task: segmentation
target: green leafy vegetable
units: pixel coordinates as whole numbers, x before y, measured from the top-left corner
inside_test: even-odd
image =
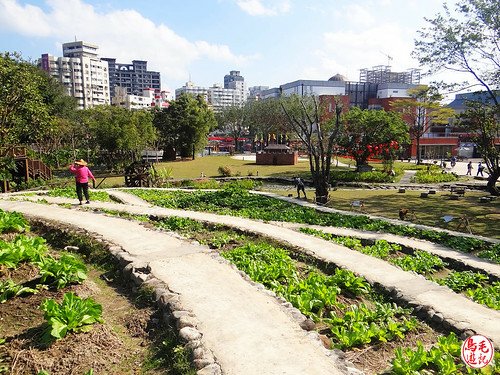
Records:
[[[58,289],[62,288],[69,284],[76,283],[80,283],[87,278],[87,270],[85,264],[74,256],[70,254],[63,254],[58,260],[51,257],[48,257],[44,259],[39,263],[41,279],[41,283],[47,283],[51,285],[55,285]]]
[[[102,306],[89,298],[81,299],[73,293],[65,293],[62,302],[59,304],[55,301],[51,299],[45,299],[39,308],[44,312],[44,317],[47,321],[51,336],[57,339],[62,339],[69,331],[78,332],[85,332],[89,331],[94,323],[102,323]]]

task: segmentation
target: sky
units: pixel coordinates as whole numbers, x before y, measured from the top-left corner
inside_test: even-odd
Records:
[[[129,63],[133,60],[148,60],[148,70],[161,72],[162,89],[173,92],[190,80],[197,86],[222,85],[224,76],[232,70],[239,70],[248,86],[265,86],[274,87],[300,79],[326,80],[339,72],[353,82],[359,80],[359,69],[381,65],[391,65],[393,71],[404,71],[410,68],[419,68],[418,63],[411,56],[418,30],[428,25],[423,17],[432,18],[441,11],[443,1],[453,4],[452,0],[150,0],[0,0],[0,52],[20,52],[25,59],[36,60],[44,53],[62,57],[62,43],[81,40],[98,45],[100,57],[115,57],[118,63]],[[434,77],[425,77],[422,82],[431,81]]]

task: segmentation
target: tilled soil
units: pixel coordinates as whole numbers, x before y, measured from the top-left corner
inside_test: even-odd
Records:
[[[0,373],[6,372],[10,374],[36,374],[43,370],[50,374],[86,374],[92,369],[95,374],[132,374],[139,373],[154,374],[165,373],[165,369],[150,369],[143,371],[144,363],[149,362],[152,356],[151,346],[155,344],[161,331],[155,312],[151,307],[139,306],[135,304],[129,291],[117,282],[108,284],[100,279],[101,272],[91,271],[87,280],[81,285],[68,287],[61,290],[43,290],[34,295],[15,297],[0,305],[0,337],[6,340],[5,344],[0,346]],[[47,342],[45,320],[39,306],[46,297],[60,301],[65,292],[73,291],[82,298],[91,297],[103,307],[104,324],[95,324],[89,333],[71,333],[60,340]],[[3,279],[6,275],[18,280],[37,273],[30,267],[24,265],[17,270],[4,271]]]

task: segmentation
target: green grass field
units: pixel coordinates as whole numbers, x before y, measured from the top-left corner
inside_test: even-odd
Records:
[[[359,208],[351,206],[352,201],[362,200],[364,205],[361,211],[365,213],[399,220],[399,208],[407,208],[414,211],[416,219],[414,223],[440,227],[452,230],[456,230],[460,221],[461,216],[466,215],[469,220],[473,234],[500,239],[499,225],[500,221],[500,198],[488,203],[479,203],[479,198],[489,195],[485,192],[466,192],[465,196],[455,200],[449,200],[450,192],[439,191],[434,195],[430,195],[426,198],[420,198],[421,191],[407,191],[399,194],[397,189],[385,190],[339,189],[331,192],[327,206],[338,209],[359,212]],[[292,194],[296,197],[296,189],[291,185],[289,189],[273,190],[276,194],[287,195]],[[455,216],[454,220],[446,224],[442,218],[446,215]],[[314,190],[310,188],[307,192],[308,200],[312,201],[314,197]]]
[[[202,173],[207,177],[221,177],[217,169],[221,166],[228,166],[234,176],[247,176],[251,175],[256,176],[292,176],[296,174],[307,174],[309,171],[309,163],[306,161],[301,161],[296,165],[292,166],[288,165],[279,166],[269,165],[257,165],[255,161],[234,159],[229,156],[211,156],[207,157],[199,157],[194,160],[156,163],[154,167],[158,170],[164,169],[171,170],[171,177],[175,179],[188,179],[199,178]]]

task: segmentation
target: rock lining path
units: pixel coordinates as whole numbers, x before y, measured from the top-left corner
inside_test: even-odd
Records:
[[[155,274],[177,289],[185,302],[201,319],[203,336],[220,362],[224,372],[230,374],[276,373],[285,374],[334,374],[343,372],[334,367],[332,359],[309,337],[276,301],[249,284],[228,266],[215,260],[205,248],[177,240],[166,234],[146,229],[132,222],[88,212],[26,202],[0,201],[0,209],[18,211],[29,216],[65,222],[77,226],[83,226],[90,231],[101,234],[120,245],[132,255],[150,263],[152,269]],[[110,192],[128,204],[93,202],[88,207],[159,216],[181,216],[212,223],[218,223],[267,236],[296,247],[317,258],[351,270],[373,283],[393,291],[394,295],[425,311],[436,322],[451,326],[460,331],[480,333],[490,338],[498,348],[500,341],[500,313],[480,305],[443,287],[387,263],[324,240],[306,235],[281,225],[267,223],[236,217],[189,211],[167,209],[151,206],[136,197],[121,191]],[[475,266],[489,267],[488,272],[500,275],[500,266],[466,256],[465,261],[479,262]],[[24,197],[30,200],[44,199],[56,203],[67,203],[72,200],[61,198],[39,197]],[[424,242],[430,246],[438,246],[424,241],[412,240],[411,247],[421,247]],[[208,294],[196,286],[207,284]],[[362,233],[366,236],[382,237],[387,235]],[[447,252],[451,250],[438,247],[432,250]],[[392,238],[392,240],[411,241],[404,238]],[[263,357],[262,352],[269,350],[270,354]]]
[[[100,235],[124,249],[140,263],[148,264],[154,276],[167,284],[171,291],[179,295],[181,305],[195,316],[199,322],[198,330],[202,333],[205,347],[212,351],[224,374],[244,375],[267,374],[287,374],[291,375],[304,374],[346,374],[347,370],[333,352],[325,349],[316,335],[302,329],[289,310],[277,300],[248,282],[228,264],[212,256],[209,249],[177,238],[166,233],[149,229],[133,221],[77,210],[22,201],[0,201],[0,209],[20,212],[28,217],[68,224]],[[118,205],[93,202],[92,206],[103,206],[111,209]]]

